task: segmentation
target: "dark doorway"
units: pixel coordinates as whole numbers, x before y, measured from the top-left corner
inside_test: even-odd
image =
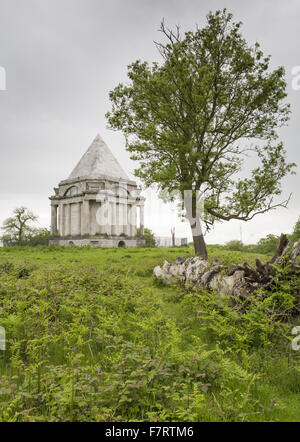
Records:
[[[126,245],[124,241],[120,241],[118,244],[118,247],[125,247]]]

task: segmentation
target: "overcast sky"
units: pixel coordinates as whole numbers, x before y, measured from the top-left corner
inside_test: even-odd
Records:
[[[9,215],[14,207],[23,205],[30,208],[39,215],[40,225],[49,227],[50,221],[49,197],[60,180],[66,179],[97,133],[102,136],[129,175],[133,177],[134,164],[126,151],[122,135],[106,128],[105,114],[110,108],[108,94],[118,83],[126,80],[126,66],[137,59],[152,61],[160,59],[153,42],[161,37],[157,30],[163,16],[170,27],[179,24],[184,31],[205,23],[205,17],[209,10],[226,8],[234,14],[235,21],[243,21],[242,33],[250,44],[260,43],[264,52],[272,55],[272,67],[285,66],[288,85],[288,99],[292,106],[292,116],[288,127],[281,130],[280,135],[286,146],[289,160],[300,164],[299,136],[300,110],[300,90],[293,90],[291,68],[300,65],[299,36],[300,0],[254,0],[250,2],[245,0],[15,0],[0,0],[0,66],[5,67],[7,79],[7,91],[0,91],[0,147],[1,151],[0,170],[0,224]],[[257,217],[249,223],[232,222],[219,224],[207,236],[208,243],[223,242],[241,237],[246,242],[254,242],[268,233],[290,232],[300,212],[300,185],[299,174],[284,180],[283,198],[294,192],[288,209],[282,209]],[[174,209],[164,205],[146,190],[147,203],[145,225],[160,235],[169,235],[170,228],[174,225],[178,236],[190,235],[188,225],[180,222]]]

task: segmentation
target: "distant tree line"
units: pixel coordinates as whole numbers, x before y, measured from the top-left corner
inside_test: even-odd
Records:
[[[226,243],[223,247],[228,250],[245,252],[249,252],[266,254],[270,254],[274,253],[278,245],[280,237],[276,235],[272,234],[268,234],[267,236],[260,239],[257,244],[253,244],[245,245],[242,241],[238,240],[233,240]],[[295,225],[292,233],[287,235],[291,245],[300,239],[300,215]]]

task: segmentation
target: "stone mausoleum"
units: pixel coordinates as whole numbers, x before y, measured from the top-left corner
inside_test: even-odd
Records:
[[[87,245],[103,247],[136,247],[144,244],[144,197],[142,197],[135,181],[130,180],[125,172],[101,137],[97,136],[70,175],[68,179],[61,181],[56,189],[54,188],[55,194],[50,197],[51,203],[51,235],[50,244],[65,245],[77,245],[82,246]],[[138,210],[140,223],[140,236],[137,238],[137,226]]]

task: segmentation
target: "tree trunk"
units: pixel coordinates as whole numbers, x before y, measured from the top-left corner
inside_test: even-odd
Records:
[[[188,197],[185,201],[186,215],[189,221],[192,233],[195,253],[195,255],[200,257],[205,260],[207,260],[208,256],[207,250],[202,229],[200,215],[198,211],[197,202],[197,196],[195,192],[193,192],[190,200]]]
[[[194,218],[190,220],[191,232],[192,230],[192,232],[195,255],[207,260],[208,256],[207,250],[201,225],[201,222],[199,218],[195,219]]]
[[[207,260],[208,257],[207,250],[203,234],[197,236],[193,236],[193,241],[194,245],[195,255],[199,256],[206,260]]]
[[[22,244],[22,229],[20,229],[18,233],[18,245],[21,246]]]

